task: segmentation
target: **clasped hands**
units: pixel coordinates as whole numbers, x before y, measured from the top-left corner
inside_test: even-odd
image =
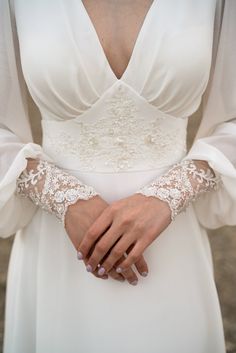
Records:
[[[100,278],[107,279],[109,275],[114,279],[121,281],[127,280],[130,284],[135,285],[138,283],[138,278],[131,265],[135,266],[140,275],[146,277],[148,273],[148,267],[143,255],[144,250],[152,243],[171,222],[171,213],[168,204],[155,197],[148,197],[137,193],[126,198],[114,202],[110,205],[99,196],[96,196],[88,200],[79,200],[73,205],[69,206],[65,220],[65,228],[74,246],[78,252],[78,259],[84,261],[87,271]]]

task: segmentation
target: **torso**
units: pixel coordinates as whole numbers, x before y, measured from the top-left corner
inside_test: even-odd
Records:
[[[133,50],[135,42],[144,20],[153,0],[107,0],[93,1],[95,0],[83,0],[84,6],[88,13],[100,40],[101,44],[109,62],[111,67],[118,78],[121,77],[127,66]]]

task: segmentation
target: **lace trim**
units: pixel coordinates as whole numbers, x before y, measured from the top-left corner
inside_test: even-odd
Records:
[[[198,167],[193,160],[185,160],[180,163],[176,164],[164,175],[155,180],[148,185],[140,189],[137,193],[140,193],[146,196],[153,196],[167,202],[171,211],[172,222],[178,214],[187,208],[190,203],[194,201],[203,193],[208,192],[213,189],[217,190],[221,182],[220,177],[215,175],[211,168],[207,167],[206,170]]]
[[[17,180],[17,186],[16,193],[24,197],[28,197],[37,205],[48,212],[56,215],[56,216],[63,224],[65,227],[65,217],[68,207],[76,202],[80,199],[87,200],[99,194],[92,187],[82,183],[74,176],[68,174],[49,162],[40,160],[35,169],[28,171],[25,169],[21,174]]]

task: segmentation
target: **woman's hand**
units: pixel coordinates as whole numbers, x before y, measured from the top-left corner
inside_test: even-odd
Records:
[[[103,265],[99,270],[100,275],[107,273],[115,266],[118,273],[125,274],[130,268],[134,264],[141,258],[144,251],[160,234],[171,222],[171,212],[167,203],[154,197],[149,197],[139,194],[135,194],[127,198],[115,202],[105,209],[97,219],[90,227],[86,233],[78,249],[83,256],[88,258],[87,263],[94,272],[99,263]],[[129,254],[125,260],[117,262],[128,249]],[[109,256],[102,262],[104,256],[110,250]]]
[[[78,200],[74,205],[70,205],[67,211],[65,219],[65,228],[71,241],[76,249],[79,247],[84,236],[90,227],[109,205],[99,196],[96,196],[88,200]],[[84,262],[87,267],[87,270],[97,277],[106,279],[108,278],[108,274],[114,279],[121,281],[123,281],[126,279],[131,283],[135,283],[137,280],[137,276],[133,270],[131,269],[126,273],[122,275],[117,273],[114,268],[110,268],[106,275],[100,276],[98,274],[98,269],[91,270],[88,264],[88,260],[89,252],[88,256],[84,258]],[[139,272],[140,273],[148,271],[146,262],[142,256],[139,261],[136,263],[136,267]],[[120,261],[123,261],[125,258],[124,253],[120,257]],[[109,256],[105,252],[104,256]]]

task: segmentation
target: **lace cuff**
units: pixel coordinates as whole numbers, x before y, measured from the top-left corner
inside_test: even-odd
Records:
[[[194,201],[203,193],[218,189],[221,182],[220,176],[215,174],[206,162],[204,165],[201,161],[185,160],[174,165],[167,173],[153,181],[150,184],[145,186],[135,193],[140,193],[146,196],[153,196],[167,202],[171,211],[172,222],[178,214],[187,208],[190,203]]]
[[[38,206],[50,213],[54,214],[63,224],[65,227],[65,216],[69,205],[75,204],[80,199],[87,200],[99,194],[93,189],[94,188],[80,182],[76,177],[69,174],[47,161],[39,160],[36,163],[35,168],[29,170],[25,169],[17,179],[17,186],[16,193],[21,196],[29,198]]]

